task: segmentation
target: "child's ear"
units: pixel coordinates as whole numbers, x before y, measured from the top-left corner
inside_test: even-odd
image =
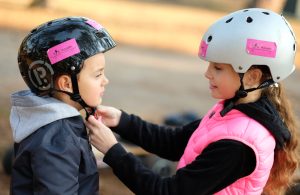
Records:
[[[255,85],[256,87],[260,84],[262,76],[262,71],[260,69],[256,68],[252,69],[251,69],[246,72],[245,77],[245,83],[246,85],[254,87]]]
[[[71,78],[69,75],[62,75],[58,77],[56,81],[57,88],[60,90],[61,90],[69,92],[73,92]]]

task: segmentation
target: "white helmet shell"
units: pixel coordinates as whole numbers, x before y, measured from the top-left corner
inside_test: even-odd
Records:
[[[231,64],[237,73],[244,73],[253,65],[265,65],[269,67],[274,82],[278,82],[289,76],[295,69],[294,61],[296,52],[296,41],[294,33],[291,27],[284,17],[272,11],[258,8],[251,8],[237,11],[223,17],[212,25],[203,36],[199,49],[199,57],[204,60],[219,63]]]

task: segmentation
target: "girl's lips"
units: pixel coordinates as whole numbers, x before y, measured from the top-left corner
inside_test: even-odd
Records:
[[[209,89],[213,89],[217,88],[215,85],[209,84]]]
[[[104,91],[106,90],[103,90],[100,94],[101,98],[104,94]]]

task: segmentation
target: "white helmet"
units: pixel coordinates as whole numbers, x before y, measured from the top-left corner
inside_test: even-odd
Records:
[[[219,63],[224,63],[231,64],[237,73],[244,73],[253,65],[265,65],[269,67],[274,82],[278,82],[289,76],[295,70],[294,60],[296,52],[296,41],[294,33],[291,27],[284,17],[272,11],[258,8],[252,8],[237,11],[223,17],[212,25],[203,36],[199,49],[199,57],[204,60]]]

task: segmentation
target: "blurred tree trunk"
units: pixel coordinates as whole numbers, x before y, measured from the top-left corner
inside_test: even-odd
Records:
[[[32,0],[32,1],[29,6],[30,7],[46,7],[47,5],[47,0]]]
[[[267,9],[271,10],[278,13],[281,13],[283,10],[287,0],[254,0],[250,3],[249,7],[255,7]]]

